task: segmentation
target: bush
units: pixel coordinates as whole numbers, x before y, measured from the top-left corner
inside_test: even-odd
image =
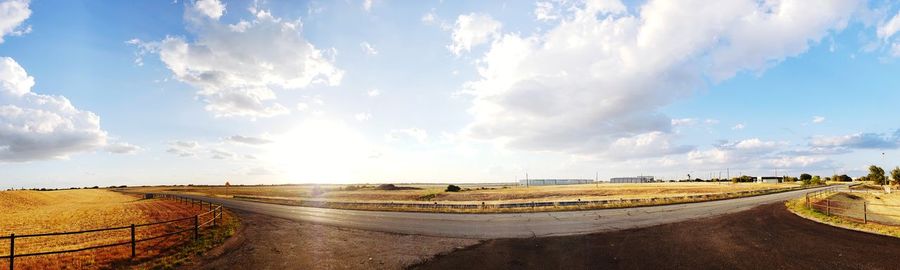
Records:
[[[445,191],[448,192],[458,192],[462,189],[458,186],[454,185],[451,184],[450,186],[449,184]]]

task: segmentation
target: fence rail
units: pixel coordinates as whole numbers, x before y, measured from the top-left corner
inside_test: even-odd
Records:
[[[80,252],[89,250],[109,248],[120,246],[131,245],[131,258],[136,257],[136,245],[139,243],[171,236],[193,231],[194,240],[200,239],[201,228],[205,227],[215,226],[221,221],[223,214],[223,206],[200,200],[178,196],[173,194],[144,194],[148,198],[157,198],[174,200],[198,205],[202,211],[205,203],[208,208],[208,211],[187,217],[155,222],[140,224],[132,224],[125,226],[93,229],[78,231],[56,232],[16,235],[14,232],[9,235],[0,236],[0,241],[5,240],[9,240],[9,253],[0,257],[0,259],[7,259],[9,264],[9,269],[13,270],[16,258],[30,257],[57,254]],[[15,240],[20,239],[40,237],[48,237],[91,233],[115,231],[122,231],[125,230],[130,230],[130,241],[125,241],[74,249],[36,252],[20,254],[16,254],[15,249],[16,247]],[[140,239],[136,238],[136,232],[137,228],[162,225],[185,221],[193,219],[194,223],[191,227],[181,228],[174,232],[168,232],[163,234]],[[209,220],[202,223],[199,222],[200,218],[210,216]]]
[[[896,214],[886,213],[877,210],[884,210],[896,209],[900,213],[900,205],[885,204],[881,203],[858,202],[834,200],[832,196],[839,193],[878,193],[872,192],[856,190],[849,188],[832,187],[827,189],[820,190],[806,193],[806,207],[829,216],[838,216],[846,218],[852,221],[863,223],[875,222],[892,225],[900,224],[900,214]],[[877,211],[873,211],[873,205],[876,210]]]
[[[596,207],[609,207],[665,204],[685,202],[718,200],[799,190],[806,188],[798,186],[794,187],[721,193],[702,194],[679,196],[644,198],[630,198],[595,200],[585,200],[541,202],[493,203],[435,203],[408,203],[386,202],[349,202],[304,200],[238,195],[233,195],[235,199],[265,200],[292,205],[323,208],[351,209],[394,208],[429,209],[463,210],[470,209],[484,209],[488,210],[509,209],[532,209],[544,207],[569,207],[573,206]]]

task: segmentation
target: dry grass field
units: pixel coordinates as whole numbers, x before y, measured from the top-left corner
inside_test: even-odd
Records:
[[[787,207],[793,212],[804,217],[840,227],[900,237],[900,192],[896,192],[897,186],[893,187],[894,193],[884,195],[882,186],[868,184],[864,184],[853,187],[854,192],[844,192],[834,193],[827,196],[829,209],[823,208],[824,201],[819,201],[817,205],[818,211],[807,208],[805,198],[800,198],[786,202]],[[816,203],[815,197],[811,202]],[[865,202],[865,209],[862,208]]]
[[[655,183],[633,184],[594,184],[520,187],[516,186],[484,185],[469,184],[460,186],[464,189],[459,192],[445,192],[446,185],[396,185],[399,187],[414,188],[397,190],[379,190],[376,185],[303,185],[261,186],[231,186],[228,190],[227,195],[233,195],[308,200],[371,202],[453,202],[466,203],[495,202],[539,202],[544,201],[622,199],[709,194],[742,191],[762,190],[798,186],[794,184],[733,183]],[[148,187],[129,189],[134,191],[153,192],[171,192],[212,196],[226,196],[226,190],[223,186],[182,186],[178,187]]]
[[[158,199],[145,200],[140,198],[102,189],[86,189],[82,190],[41,191],[8,191],[0,192],[0,236],[8,236],[12,233],[19,235],[53,232],[76,231],[123,226],[167,220],[195,215],[202,210],[188,204]],[[16,269],[73,269],[114,267],[128,261],[130,256],[130,244],[117,247],[62,254],[20,258],[15,259]],[[17,238],[15,242],[16,254],[75,249],[79,248],[130,241],[130,230],[112,231],[71,235],[25,238]],[[139,243],[137,247],[138,260],[152,258],[183,240],[188,234]],[[177,226],[192,226],[192,220],[190,224],[183,223],[170,226],[157,226],[139,227],[136,231],[137,239],[144,238],[175,230]],[[9,255],[9,239],[1,239],[0,244],[0,256]],[[0,258],[0,268],[7,268],[8,260]]]

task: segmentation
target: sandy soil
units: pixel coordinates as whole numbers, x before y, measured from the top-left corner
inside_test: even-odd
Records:
[[[787,211],[781,202],[762,206],[743,212],[704,219],[629,230],[580,236],[522,239],[507,239],[491,240],[469,248],[451,253],[412,267],[412,269],[896,269],[900,262],[900,239],[837,228],[801,218]]]
[[[242,231],[219,248],[212,251],[189,268],[196,269],[402,269],[410,265],[419,263],[436,255],[443,254],[477,244],[478,240],[433,237],[373,232],[292,221],[253,213],[237,211],[242,220]]]

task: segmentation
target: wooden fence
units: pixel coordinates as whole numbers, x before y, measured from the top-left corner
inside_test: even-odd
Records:
[[[864,202],[856,202],[844,200],[837,200],[831,199],[831,196],[840,193],[871,193],[867,191],[861,191],[850,189],[846,189],[839,187],[830,188],[806,193],[806,208],[815,210],[828,216],[839,216],[851,221],[862,223],[875,222],[888,225],[896,225],[900,224],[900,214],[891,214],[894,212],[900,213],[900,205],[885,204]]]
[[[9,246],[9,254],[0,257],[0,260],[4,259],[8,260],[10,270],[14,270],[15,259],[19,258],[68,253],[130,245],[131,249],[131,258],[137,257],[136,248],[138,243],[191,232],[194,240],[200,240],[201,228],[208,227],[217,226],[221,221],[224,209],[223,206],[200,200],[168,194],[147,194],[146,197],[167,199],[199,205],[202,211],[206,206],[208,211],[192,216],[163,221],[141,224],[131,224],[128,226],[94,229],[79,231],[55,232],[19,235],[12,233],[7,236],[0,236],[0,241],[4,240],[8,240]],[[16,239],[73,235],[126,230],[130,230],[130,241],[126,241],[74,249],[49,251],[20,254],[16,254]],[[141,239],[137,239],[136,234],[137,229],[141,228],[164,225],[189,220],[193,220],[193,225],[186,228],[181,228],[176,231],[153,236]],[[209,218],[202,223],[201,220]]]

